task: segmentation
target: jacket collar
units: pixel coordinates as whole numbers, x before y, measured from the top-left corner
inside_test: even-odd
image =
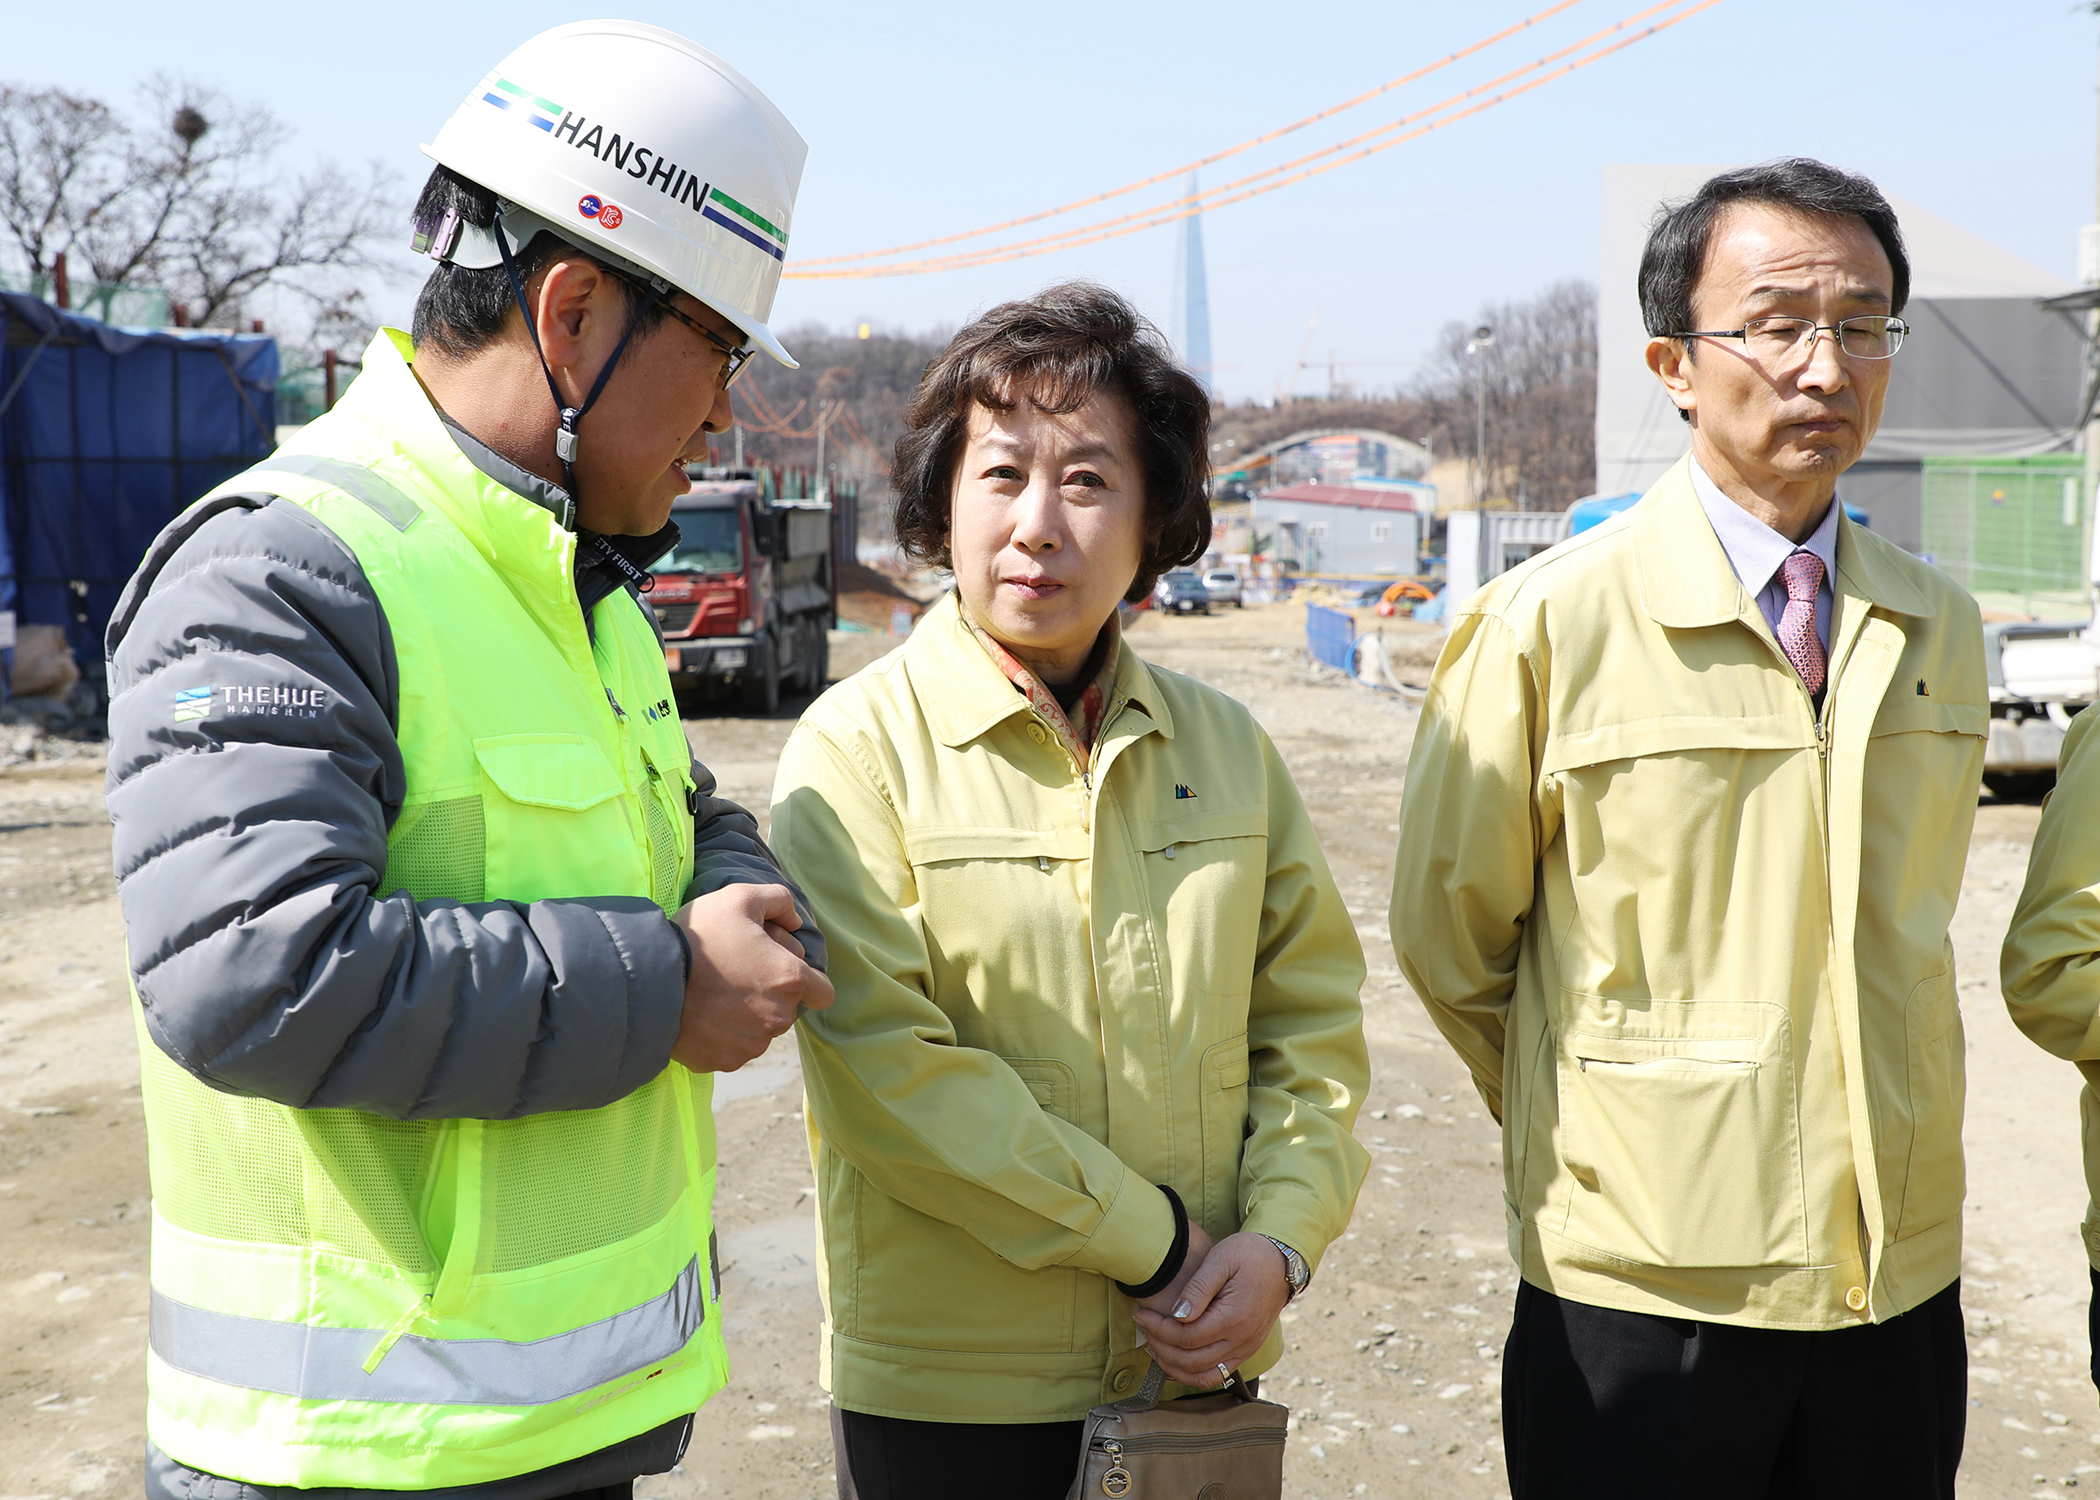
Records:
[[[454,522],[488,561],[509,576],[529,605],[551,621],[563,620],[579,605],[587,633],[594,604],[633,582],[676,543],[677,530],[670,524],[651,537],[605,537],[573,530],[573,503],[565,490],[518,467],[480,442],[437,407],[412,371],[413,345],[407,333],[383,328],[366,351],[362,370],[331,417],[364,425],[368,443],[391,449],[420,474],[422,493]],[[612,560],[615,552],[630,566]]]
[[[1665,627],[1693,628],[1723,624],[1756,614],[1756,606],[1736,576],[1692,485],[1689,453],[1666,472],[1631,513],[1641,601],[1650,617]],[[1898,613],[1919,617],[1932,617],[1937,607],[1906,575],[1886,542],[1855,525],[1839,511],[1835,594]]]
[[[904,662],[915,694],[924,708],[929,727],[944,746],[957,749],[977,739],[1012,716],[1029,712],[1030,705],[987,653],[962,617],[957,596],[952,592],[920,618],[904,648]],[[1143,727],[1173,738],[1172,717],[1150,671],[1126,642],[1119,652],[1110,703],[1097,742],[1097,750],[1112,735],[1120,739],[1134,726],[1118,723],[1119,710],[1126,704],[1150,721]]]

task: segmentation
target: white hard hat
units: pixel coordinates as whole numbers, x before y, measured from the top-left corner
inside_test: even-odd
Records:
[[[433,159],[502,199],[500,225],[517,248],[543,228],[623,270],[682,289],[724,317],[784,366],[796,365],[768,326],[807,148],[801,137],[761,91],[720,58],[671,31],[635,22],[603,20],[566,24],[529,39],[486,75],[424,151]],[[464,266],[500,264],[492,234],[460,225],[457,238],[431,247],[431,255]]]

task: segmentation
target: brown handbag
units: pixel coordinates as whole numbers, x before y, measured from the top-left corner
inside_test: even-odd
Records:
[[[1161,1404],[1158,1398],[1166,1376],[1155,1360],[1136,1396],[1094,1408],[1086,1421],[1078,1474],[1066,1500],[1280,1500],[1289,1415],[1286,1406],[1257,1398],[1237,1375],[1220,1391]]]

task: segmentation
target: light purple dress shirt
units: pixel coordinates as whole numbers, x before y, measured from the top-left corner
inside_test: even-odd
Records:
[[[1724,494],[1694,459],[1690,463],[1691,479],[1701,504],[1738,579],[1756,601],[1769,627],[1776,633],[1779,620],[1789,600],[1779,569],[1795,550],[1807,550],[1822,560],[1824,572],[1815,601],[1815,627],[1827,653],[1829,647],[1840,502],[1834,496],[1817,530],[1800,545],[1770,528]]]

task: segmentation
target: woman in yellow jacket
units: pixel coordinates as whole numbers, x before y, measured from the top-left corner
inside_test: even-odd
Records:
[[[956,336],[916,393],[895,465],[898,537],[916,557],[954,570],[956,591],[922,619],[908,644],[814,703],[783,752],[772,815],[775,846],[831,935],[836,1007],[804,1016],[800,1035],[818,1180],[827,1327],[821,1377],[832,1396],[841,1493],[864,1500],[1063,1496],[1074,1474],[1084,1413],[1135,1391],[1154,1357],[1184,1391],[1261,1373],[1280,1353],[1276,1316],[1345,1225],[1368,1159],[1350,1133],[1367,1084],[1360,946],[1287,770],[1246,709],[1217,691],[1145,664],[1120,640],[1116,607],[1208,546],[1208,399],[1127,303],[1104,289],[1075,283],[996,308]]]

